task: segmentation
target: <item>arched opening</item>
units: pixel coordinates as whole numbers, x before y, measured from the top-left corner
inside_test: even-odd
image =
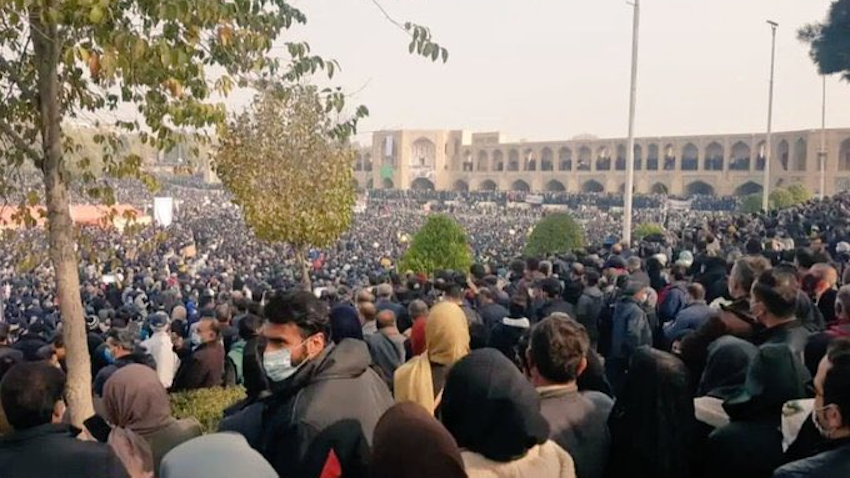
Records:
[[[546,191],[551,192],[562,192],[566,191],[564,184],[557,180],[552,180],[547,183],[546,187]]]
[[[493,166],[493,171],[501,172],[504,171],[504,158],[503,153],[499,150],[493,152],[493,158],[492,156]]]
[[[622,144],[617,145],[616,170],[620,171],[624,171],[626,168],[626,146]]]
[[[481,191],[496,191],[497,189],[497,185],[494,181],[490,180],[485,180],[480,184],[478,189]]]
[[[469,191],[469,184],[465,181],[461,180],[457,180],[454,184],[452,189],[455,191],[461,192],[465,192]]]
[[[800,138],[794,143],[793,160],[793,171],[806,171],[807,167],[807,143],[804,138]]]
[[[469,172],[473,171],[473,159],[472,154],[470,150],[466,150],[463,154],[463,161],[462,170],[465,172]]]
[[[371,172],[373,169],[372,157],[371,154],[366,154],[364,158],[364,170],[367,172]]]
[[[642,156],[642,147],[636,143],[634,146],[634,169],[637,171],[641,170],[642,166],[643,157]]]
[[[789,168],[789,162],[790,150],[788,141],[783,140],[779,142],[777,149],[777,156],[783,171],[787,171]]]
[[[514,191],[529,192],[530,190],[530,186],[525,181],[521,180],[518,180],[513,182],[511,186],[511,190]]]
[[[590,148],[586,146],[584,146],[579,149],[578,168],[579,171],[590,171],[592,162],[592,152]]]
[[[742,184],[735,189],[735,196],[745,196],[755,194],[761,194],[763,191],[763,186],[753,181],[749,181]]]
[[[541,171],[553,171],[554,169],[553,160],[554,156],[552,150],[546,146],[541,152]]]
[[[382,166],[390,166],[394,168],[398,167],[397,159],[398,155],[397,156],[398,150],[397,145],[393,136],[385,136],[383,143],[383,157]]]
[[[647,163],[646,169],[649,171],[657,171],[659,163],[659,148],[657,144],[650,144],[648,148]]]
[[[722,171],[724,160],[724,149],[722,145],[717,142],[711,142],[706,148],[704,162],[704,169],[708,171]]]
[[[514,172],[519,171],[519,154],[517,150],[513,149],[509,151],[508,166],[508,171]]]
[[[388,178],[384,178],[382,182],[383,189],[393,189],[394,187],[394,183],[392,179]]]
[[[411,152],[410,165],[414,168],[423,168],[434,169],[436,164],[436,146],[434,142],[426,138],[420,138],[411,145]]]
[[[428,190],[433,191],[435,187],[433,182],[426,178],[416,178],[411,184],[411,189],[417,191],[424,191]]]
[[[756,170],[761,171],[765,170],[766,156],[767,152],[766,151],[766,145],[765,141],[761,141],[758,145],[757,149]]]
[[[590,180],[583,183],[582,188],[582,192],[587,193],[600,193],[604,192],[604,186],[599,182],[595,180]]]
[[[564,147],[559,150],[559,163],[560,171],[572,171],[572,152],[568,147]]]
[[[676,156],[674,152],[673,144],[666,144],[664,151],[664,171],[672,171],[676,169]]]
[[[489,171],[489,156],[487,152],[482,150],[483,151],[479,151],[477,161],[476,167],[476,171],[485,172]]]
[[[749,171],[751,159],[751,147],[746,143],[739,141],[734,144],[732,148],[732,153],[730,166],[730,170],[739,171]]]
[[[690,196],[697,195],[714,195],[714,187],[702,181],[696,181],[687,185],[686,190],[686,195]]]
[[[669,191],[668,187],[664,184],[659,182],[660,183],[655,183],[651,188],[650,192],[653,194],[667,195]]]
[[[840,146],[839,151],[839,159],[838,164],[840,170],[845,171],[850,170],[850,138],[843,140]]]
[[[603,146],[603,147],[598,148],[597,152],[596,169],[600,171],[607,171],[611,169],[611,163],[610,152],[607,147]]]
[[[692,143],[688,143],[683,149],[682,154],[682,163],[681,170],[686,171],[694,171],[698,169],[699,161],[699,151],[697,147]]]
[[[532,150],[530,149],[526,149],[523,154],[524,161],[525,165],[525,171],[537,171],[537,161]]]

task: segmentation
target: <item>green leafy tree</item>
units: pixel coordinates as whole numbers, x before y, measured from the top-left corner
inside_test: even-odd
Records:
[[[311,86],[294,85],[270,89],[258,95],[251,109],[235,118],[225,129],[220,139],[221,144],[214,162],[216,172],[224,185],[233,194],[234,202],[240,206],[246,222],[260,239],[274,243],[287,243],[292,246],[301,267],[302,283],[306,289],[310,289],[310,278],[306,260],[306,249],[311,246],[328,246],[351,225],[355,197],[352,166],[354,151],[337,136],[341,125],[332,119],[316,88]]]
[[[470,249],[464,229],[453,219],[446,215],[438,214],[429,216],[425,223],[413,237],[410,246],[401,259],[399,265],[399,270],[430,273],[440,270],[446,270],[467,271],[473,262]]]
[[[786,189],[791,195],[795,204],[799,204],[804,203],[808,201],[812,198],[812,194],[804,185],[800,184],[793,184]]]
[[[539,257],[565,253],[585,246],[582,228],[570,215],[563,213],[548,215],[538,222],[531,234],[525,248],[525,255]]]
[[[285,0],[158,0],[0,0],[0,91],[4,92],[0,107],[0,192],[10,195],[21,182],[21,170],[34,167],[43,178],[43,198],[33,189],[18,191],[22,207],[44,200],[47,209],[49,249],[64,328],[68,375],[67,397],[72,423],[79,426],[93,413],[89,356],[86,343],[72,220],[69,211],[71,168],[79,172],[80,187],[94,199],[110,205],[115,196],[102,177],[137,177],[152,185],[152,179],[141,172],[142,157],[123,148],[122,134],[139,133],[142,143],[167,152],[187,135],[203,135],[223,123],[227,115],[221,100],[236,86],[250,86],[259,81],[281,78],[290,81],[324,70],[331,76],[339,65],[311,53],[309,44],[292,40],[282,42],[284,55],[272,56],[272,48],[283,32],[308,19],[296,6]],[[435,61],[448,56],[423,26],[408,24],[401,26],[411,40],[411,51]],[[99,148],[83,148],[64,132],[68,120],[86,121],[106,130],[92,137]],[[330,90],[324,100],[338,110],[345,101],[340,90]],[[95,159],[100,166],[100,177],[88,168]]]
[[[799,30],[799,38],[810,45],[810,55],[817,66],[821,74],[829,74],[840,73],[845,80],[850,81],[850,41],[848,41],[848,32],[850,32],[850,0],[835,0],[831,5],[827,17],[824,22],[807,25]]]
[[[793,195],[787,189],[781,188],[776,188],[770,192],[769,199],[770,209],[784,209],[797,204]]]
[[[634,229],[633,235],[638,241],[648,236],[660,234],[664,235],[665,230],[662,226],[656,223],[642,223]]]
[[[759,213],[762,209],[762,194],[750,194],[745,197],[741,204],[739,208],[741,212],[746,213]]]

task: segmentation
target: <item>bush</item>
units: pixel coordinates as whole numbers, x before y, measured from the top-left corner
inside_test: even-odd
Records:
[[[174,393],[170,395],[171,406],[173,415],[179,419],[194,417],[200,422],[204,433],[217,432],[219,423],[223,417],[224,410],[246,397],[245,389],[241,387],[231,387],[225,388],[217,387]]]
[[[656,223],[643,223],[634,228],[633,235],[636,240],[640,240],[648,236],[655,235],[662,235],[665,233],[665,229],[660,225]]]
[[[464,229],[455,221],[446,215],[438,214],[429,217],[426,222],[414,236],[410,247],[399,261],[399,270],[430,273],[440,270],[446,270],[467,271],[472,263],[472,257]]]
[[[812,198],[812,194],[806,187],[801,184],[793,184],[786,189],[791,195],[794,201],[794,204],[798,204],[803,203],[808,201]]]
[[[762,194],[750,194],[744,198],[740,206],[740,211],[744,213],[759,213],[762,209]]]
[[[771,209],[784,209],[797,204],[793,195],[793,194],[786,189],[778,188],[770,192],[769,199]]]
[[[583,232],[580,225],[569,215],[564,213],[558,213],[543,218],[534,228],[525,247],[526,256],[540,257],[566,253],[584,246]]]

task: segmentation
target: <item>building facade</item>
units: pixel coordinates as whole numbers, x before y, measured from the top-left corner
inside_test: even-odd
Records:
[[[568,141],[507,143],[500,133],[468,133],[460,131],[416,130],[374,132],[371,146],[359,148],[354,167],[358,187],[365,189],[424,189],[470,191],[595,192],[615,193],[624,191],[626,176],[626,140],[579,137]],[[761,193],[767,148],[764,134],[744,134],[637,138],[635,144],[635,192],[639,194],[660,193],[682,196],[702,194],[743,195]],[[821,130],[779,132],[772,135],[770,176],[772,188],[801,183],[814,193],[820,192],[820,158],[825,157],[826,176],[825,193],[832,194],[850,189],[850,129],[827,129],[825,135],[825,154],[821,154]]]

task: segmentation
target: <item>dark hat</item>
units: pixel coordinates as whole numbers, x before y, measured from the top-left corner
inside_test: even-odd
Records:
[[[151,328],[156,329],[162,329],[167,326],[169,321],[168,317],[165,313],[161,312],[151,314],[147,317],[147,321]]]
[[[730,396],[723,404],[723,408],[733,420],[761,416],[779,416],[785,402],[806,397],[805,383],[811,378],[800,359],[784,344],[770,344],[761,346],[749,367],[744,384],[740,390]]]

